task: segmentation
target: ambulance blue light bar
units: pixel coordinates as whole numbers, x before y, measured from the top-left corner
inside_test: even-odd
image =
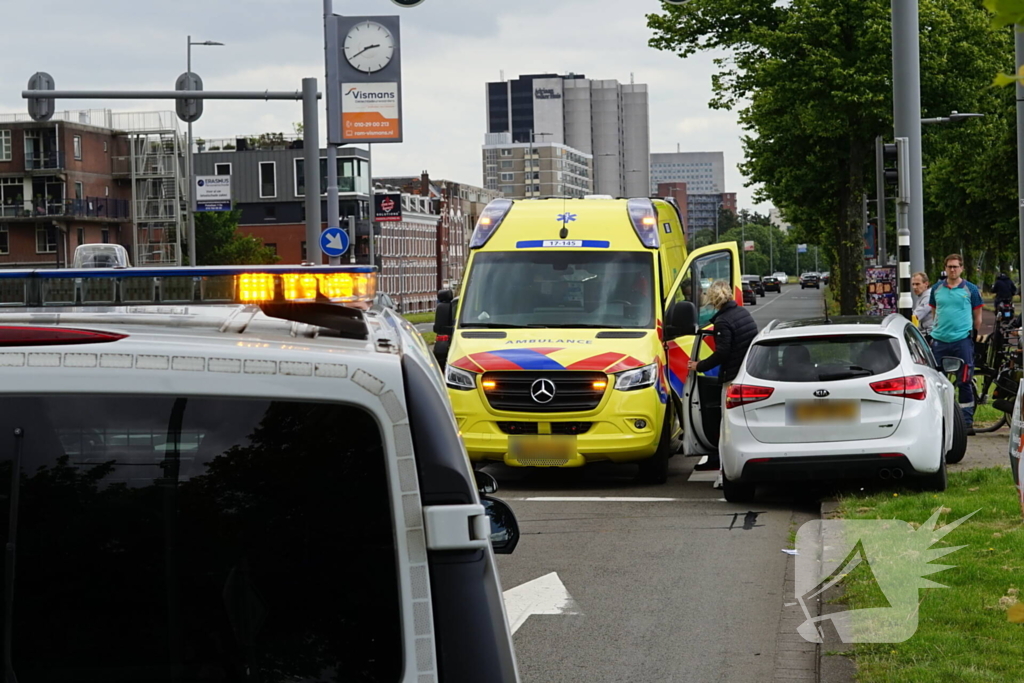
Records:
[[[377,270],[370,266],[210,266],[193,268],[62,269],[0,270],[0,308],[52,306],[101,306],[124,305],[191,304],[330,303],[371,303],[375,294]]]
[[[652,201],[646,198],[634,198],[627,201],[627,208],[629,216],[635,231],[642,244],[646,247],[657,249],[660,245],[660,237],[658,223],[658,213]]]
[[[500,225],[513,205],[513,200],[500,198],[489,202],[479,217],[471,237],[470,250],[483,247]]]

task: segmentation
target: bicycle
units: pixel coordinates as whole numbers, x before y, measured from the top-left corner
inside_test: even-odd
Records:
[[[992,334],[975,341],[976,382],[980,380],[980,387],[976,384],[976,406],[990,405],[1002,413],[997,421],[988,427],[974,428],[975,433],[987,433],[996,431],[1008,423],[1008,415],[1012,410],[1021,377],[1022,362],[1020,318],[1012,318],[1012,308],[1011,315],[998,317]]]

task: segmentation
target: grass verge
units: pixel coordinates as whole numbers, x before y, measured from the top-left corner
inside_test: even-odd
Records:
[[[423,338],[427,345],[434,345],[436,340],[436,334],[433,332],[422,332],[421,334]]]
[[[1017,589],[1024,586],[1024,522],[1009,468],[989,468],[949,474],[949,490],[940,494],[901,491],[842,498],[838,514],[845,519],[893,519],[915,524],[923,523],[937,509],[941,509],[938,525],[944,525],[978,509],[977,513],[935,546],[966,546],[934,563],[952,566],[928,578],[948,587],[919,590],[919,623],[915,635],[903,643],[865,643],[853,645],[852,655],[856,658],[858,683],[945,683],[951,680],[966,683],[1007,683],[1021,681],[1021,647],[1024,642],[1024,624],[1009,623],[1007,609],[1018,600]],[[844,600],[851,609],[877,607],[878,585],[869,572],[858,576],[850,575],[844,582],[846,590]]]
[[[412,324],[431,323],[435,320],[435,312],[414,313],[409,314],[402,316]]]

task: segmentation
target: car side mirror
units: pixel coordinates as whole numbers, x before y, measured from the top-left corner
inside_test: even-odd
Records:
[[[665,333],[666,341],[683,336],[696,335],[698,331],[696,306],[691,301],[680,301],[670,305],[666,317]]]
[[[950,357],[949,356],[941,358],[941,365],[943,372],[949,374],[958,373],[962,370],[964,363],[962,359],[955,357]]]
[[[493,551],[497,554],[509,554],[513,552],[519,541],[520,533],[518,523],[512,510],[508,504],[498,499],[487,496],[482,496],[481,500],[490,521],[491,529],[490,538]]]
[[[494,477],[488,473],[481,471],[475,471],[474,474],[479,494],[483,495],[496,493],[498,489],[498,484]]]

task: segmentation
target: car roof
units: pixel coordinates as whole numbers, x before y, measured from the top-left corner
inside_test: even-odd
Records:
[[[885,316],[837,316],[829,318],[816,318],[787,321],[774,320],[766,326],[759,335],[760,340],[783,338],[818,336],[824,334],[835,335],[858,334],[873,334],[884,333],[895,335],[903,326],[900,321],[906,322],[905,318],[896,313]]]

